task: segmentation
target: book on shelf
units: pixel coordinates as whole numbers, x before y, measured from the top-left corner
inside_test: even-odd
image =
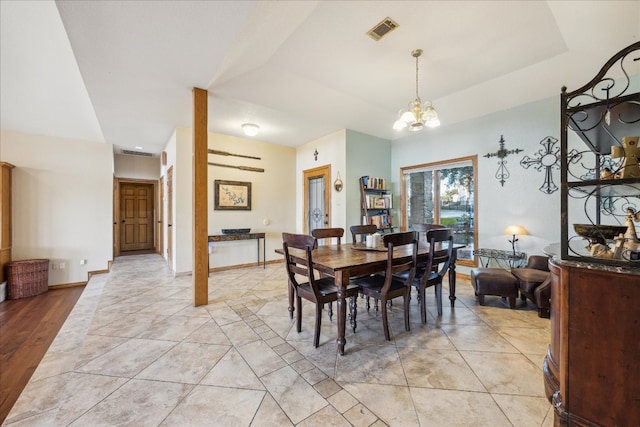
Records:
[[[385,228],[389,228],[390,226],[390,216],[386,214],[382,214],[378,215],[374,215],[369,218],[370,224],[376,225],[376,227],[380,229]]]
[[[383,198],[379,197],[374,199],[374,208],[383,209],[387,207],[386,204],[386,200]]]
[[[382,178],[367,176],[363,176],[362,178],[363,186],[367,189],[374,189],[385,190],[386,188],[386,179]]]
[[[389,209],[392,207],[392,203],[390,195],[388,196],[376,196],[369,195],[365,196],[366,209]]]
[[[381,197],[385,200],[385,208],[392,209],[393,207],[393,199],[391,194],[386,194]]]

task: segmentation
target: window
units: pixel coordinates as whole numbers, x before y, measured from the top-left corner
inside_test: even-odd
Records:
[[[403,229],[410,230],[413,224],[422,223],[432,223],[441,224],[454,230],[454,243],[464,244],[466,248],[458,250],[458,263],[462,265],[476,266],[473,251],[477,244],[476,220],[477,202],[476,172],[477,156],[471,156],[456,159],[401,168],[402,179],[401,198],[401,223]]]

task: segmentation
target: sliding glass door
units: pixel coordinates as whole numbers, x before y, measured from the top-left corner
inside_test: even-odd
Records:
[[[461,264],[475,264],[473,253],[477,241],[476,224],[477,198],[476,183],[476,156],[472,156],[440,162],[418,165],[402,168],[402,203],[401,222],[404,229],[411,230],[413,224],[424,223],[440,224],[453,229],[455,243],[464,244],[465,248],[458,252],[458,259]]]

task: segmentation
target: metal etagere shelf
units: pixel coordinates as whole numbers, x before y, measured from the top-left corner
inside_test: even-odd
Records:
[[[569,92],[563,86],[561,96],[561,259],[635,268],[640,268],[640,261],[633,260],[636,256],[631,248],[621,254],[614,255],[614,246],[620,242],[617,232],[628,224],[629,208],[633,212],[640,211],[640,177],[634,176],[621,178],[624,159],[619,156],[624,140],[640,135],[640,42],[636,42],[614,55],[591,81],[577,90]],[[570,140],[570,134],[576,134],[587,149],[580,152]],[[579,234],[576,229],[589,229],[590,234]]]

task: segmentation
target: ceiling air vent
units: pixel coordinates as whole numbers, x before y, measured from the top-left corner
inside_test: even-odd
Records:
[[[367,33],[370,37],[376,41],[378,41],[384,36],[399,26],[395,21],[388,17],[387,17],[371,29]]]
[[[131,150],[121,149],[122,154],[131,155],[144,156],[148,157],[152,157],[154,155],[151,153],[144,152]]]

